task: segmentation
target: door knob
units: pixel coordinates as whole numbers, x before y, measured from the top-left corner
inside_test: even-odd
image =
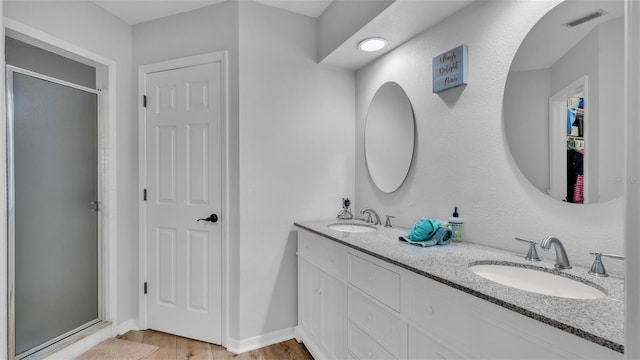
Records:
[[[212,223],[216,223],[218,220],[218,216],[216,214],[212,214],[207,218],[198,219],[197,221],[207,221]]]

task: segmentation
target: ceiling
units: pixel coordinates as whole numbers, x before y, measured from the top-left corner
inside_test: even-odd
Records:
[[[190,11],[224,1],[225,0],[89,0],[131,25],[181,13]],[[316,18],[320,16],[333,0],[253,0],[260,3],[312,17]]]
[[[396,47],[467,6],[476,0],[393,0],[392,4],[355,32],[321,61],[323,63],[355,70],[382,56]],[[88,0],[132,25],[202,8],[226,0]],[[254,1],[267,5],[315,18],[320,17],[333,0],[237,0],[241,1]],[[364,53],[358,49],[357,44],[363,39],[372,36],[382,36],[387,40],[388,46],[383,50],[373,53]],[[344,0],[348,1],[363,1],[362,6],[366,6],[366,2],[378,0]],[[348,21],[348,15],[345,16],[335,21]]]
[[[405,42],[435,25],[474,2],[476,0],[396,0],[389,7],[361,28],[323,60],[321,62],[348,69],[356,70],[389,52]],[[377,52],[365,53],[358,49],[358,43],[366,37],[384,37],[388,44],[385,48]]]

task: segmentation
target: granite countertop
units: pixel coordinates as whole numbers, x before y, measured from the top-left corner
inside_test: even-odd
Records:
[[[449,245],[424,248],[399,241],[397,236],[409,233],[409,229],[377,227],[378,231],[363,233],[354,233],[342,232],[330,229],[327,225],[337,223],[365,223],[358,220],[341,221],[334,219],[327,220],[296,222],[295,225],[365,253],[511,310],[578,336],[621,353],[624,351],[624,289],[624,279],[614,276],[599,278],[588,274],[588,269],[580,267],[559,271],[554,268],[554,262],[544,261],[532,263],[524,259],[528,246],[523,243],[523,250],[521,254],[475,244],[462,242]],[[607,294],[605,298],[585,300],[562,298],[529,292],[502,285],[479,276],[469,270],[470,264],[493,263],[513,265],[523,267],[542,267],[553,273],[557,273],[594,286]]]

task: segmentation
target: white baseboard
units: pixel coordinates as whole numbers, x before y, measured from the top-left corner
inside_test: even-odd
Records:
[[[284,329],[242,340],[236,340],[229,337],[227,341],[227,351],[237,354],[257,349],[263,347],[271,345],[294,338],[294,327]]]
[[[121,335],[131,330],[140,330],[138,320],[136,319],[130,319],[126,321],[117,326],[117,335]]]

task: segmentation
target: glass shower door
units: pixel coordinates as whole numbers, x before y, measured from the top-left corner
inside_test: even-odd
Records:
[[[99,236],[98,104],[97,91],[83,88],[25,71],[15,69],[8,71],[9,117],[9,215],[10,240],[13,244],[13,316],[16,357],[28,355],[99,321],[100,314],[99,263]]]

